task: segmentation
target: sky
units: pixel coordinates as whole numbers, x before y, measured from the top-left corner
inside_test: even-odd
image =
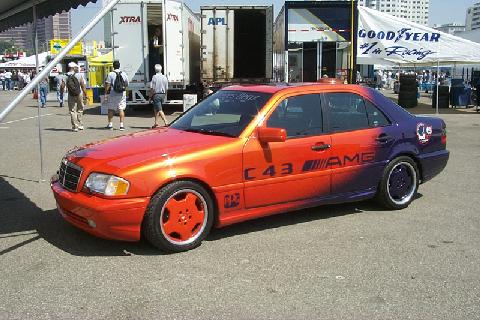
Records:
[[[450,23],[453,22],[464,24],[465,22],[466,9],[479,0],[430,0],[430,4],[429,25]],[[232,5],[236,4],[249,5],[255,4],[258,5],[274,5],[275,16],[279,12],[285,0],[270,0],[266,1],[262,0],[183,0],[193,11],[199,11],[200,6],[220,4],[223,5]],[[72,11],[72,31],[73,35],[77,35],[80,31],[101,8],[101,0],[98,0],[97,3],[91,3],[84,7],[80,7]],[[87,40],[103,40],[103,24],[101,21],[86,37]]]

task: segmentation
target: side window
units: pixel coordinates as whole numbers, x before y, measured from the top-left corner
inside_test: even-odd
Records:
[[[331,128],[334,132],[356,130],[370,127],[369,124],[365,108],[364,99],[358,95],[350,93],[326,93],[324,96],[327,104],[327,108],[329,111]]]
[[[304,137],[309,136],[320,135],[323,131],[323,121],[319,94],[307,94],[287,98],[282,101],[276,108],[267,121],[267,127],[273,127],[286,129],[287,134],[287,138]]]
[[[365,99],[365,101],[366,109],[370,127],[378,127],[385,126],[390,124],[390,122],[382,112],[374,105],[369,101]]]

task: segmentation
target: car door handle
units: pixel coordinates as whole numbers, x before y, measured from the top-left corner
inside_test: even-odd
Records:
[[[380,134],[375,140],[380,143],[386,143],[392,140],[392,139],[389,135],[385,134]]]
[[[310,148],[314,151],[323,151],[328,149],[332,146],[329,144],[318,144],[314,145]]]

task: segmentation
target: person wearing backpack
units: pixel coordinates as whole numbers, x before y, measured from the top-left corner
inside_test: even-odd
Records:
[[[66,87],[68,91],[68,105],[70,113],[71,119],[72,131],[76,132],[84,129],[83,122],[82,120],[83,116],[84,103],[83,99],[87,97],[86,92],[85,80],[82,74],[78,73],[79,69],[78,65],[74,62],[70,62],[68,65],[69,69],[66,80]]]
[[[108,74],[105,84],[105,94],[104,98],[108,106],[108,124],[106,128],[107,129],[113,130],[113,125],[112,120],[115,112],[119,112],[120,122],[119,130],[125,130],[124,123],[125,115],[124,111],[126,107],[126,90],[129,84],[128,79],[126,73],[120,70],[120,62],[116,60],[113,62],[113,66],[114,70]]]

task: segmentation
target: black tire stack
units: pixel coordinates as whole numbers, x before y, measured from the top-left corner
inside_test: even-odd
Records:
[[[402,74],[400,77],[400,86],[399,91],[398,104],[404,108],[412,108],[417,106],[418,104],[417,96],[418,92],[418,87],[416,77],[416,75],[411,75]]]
[[[438,89],[439,94],[438,98],[438,102],[439,108],[449,108],[450,103],[450,99],[449,86],[439,86]],[[435,85],[433,89],[432,102],[432,108],[436,108],[437,96],[437,88]]]

